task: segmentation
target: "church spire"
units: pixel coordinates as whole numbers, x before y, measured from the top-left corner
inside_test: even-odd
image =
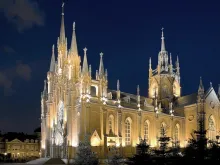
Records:
[[[72,35],[71,48],[70,49],[71,51],[74,55],[78,55],[77,43],[76,38],[75,27],[75,25],[76,27],[75,22],[73,22],[73,31]]]
[[[52,53],[50,66],[50,70],[48,71],[52,72],[55,72],[55,57],[54,48],[54,44],[52,47]]]
[[[99,72],[99,76],[101,79],[103,75],[104,77],[104,69],[103,58],[103,54],[101,51],[100,56],[100,61]]]
[[[162,31],[161,44],[161,52],[163,51],[167,51],[165,49],[165,42],[164,38],[165,40],[164,35],[164,31],[163,33],[164,28],[161,29]]]
[[[204,94],[204,88],[202,80],[202,77],[200,77],[200,82],[198,90],[198,95],[201,96]]]
[[[61,23],[60,33],[59,42],[64,44],[65,42],[65,32],[64,19],[64,1],[62,4],[62,12],[61,16],[62,14]]]
[[[86,47],[82,50],[84,50],[84,58],[83,62],[82,75],[87,75],[89,72],[88,68],[87,55],[87,48]]]

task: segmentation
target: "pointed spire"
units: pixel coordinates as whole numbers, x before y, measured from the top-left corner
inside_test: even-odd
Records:
[[[198,92],[199,95],[204,93],[204,88],[202,80],[202,77],[200,77],[200,82]]]
[[[101,51],[100,56],[100,60],[99,73],[100,79],[103,75],[104,77],[104,69],[103,58],[103,54]]]
[[[72,38],[70,51],[76,55],[78,55],[77,43],[76,38],[75,27],[75,25],[76,27],[75,22],[73,22],[73,27]]]
[[[54,44],[52,47],[52,53],[50,66],[50,70],[48,71],[52,72],[55,72],[55,57],[54,48]]]
[[[212,82],[210,82],[210,88],[212,88]]]
[[[204,87],[203,86],[202,77],[200,77],[200,82],[199,86],[202,90]]]
[[[170,52],[170,65],[172,65],[172,54]]]
[[[89,73],[88,67],[87,56],[87,48],[82,49],[84,50],[84,58],[83,62],[82,75],[85,75]]]
[[[89,76],[92,77],[92,72],[91,65],[89,65]]]
[[[108,73],[106,68],[105,70],[105,75],[106,81],[108,78]]]
[[[151,58],[150,56],[149,61],[149,69],[152,69]]]
[[[96,80],[100,79],[99,78],[98,74],[98,70],[96,70]]]
[[[165,41],[164,38],[165,40],[164,35],[164,31],[163,33],[164,28],[161,29],[162,31],[161,44],[161,51],[166,51],[165,48]]]
[[[61,16],[62,14],[61,23],[60,34],[59,41],[64,44],[65,42],[65,32],[64,19],[64,2],[62,2],[62,12]]]
[[[120,97],[121,99],[120,92],[120,83],[118,79],[117,82],[117,99],[120,106]]]
[[[139,97],[140,93],[140,89],[138,84],[137,86],[137,94]]]
[[[140,89],[138,84],[137,89],[137,104],[138,110],[142,110],[140,108]]]
[[[117,81],[117,91],[121,90],[120,89],[120,83],[118,79]]]

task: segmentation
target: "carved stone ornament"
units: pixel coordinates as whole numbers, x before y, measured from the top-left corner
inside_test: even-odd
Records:
[[[193,114],[192,116],[191,114],[188,118],[189,121],[192,121],[194,118]]]
[[[213,110],[215,108],[215,104],[212,100],[210,103],[210,106]]]

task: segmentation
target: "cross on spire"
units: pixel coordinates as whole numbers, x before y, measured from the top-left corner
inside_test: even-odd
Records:
[[[83,50],[84,50],[85,53],[87,50],[86,46]]]
[[[164,30],[163,26],[161,30],[162,31],[161,44],[161,51],[165,51],[165,46],[164,35],[164,31],[162,30]]]
[[[62,1],[62,15],[64,15],[64,5],[65,5],[64,1]]]
[[[76,26],[74,21],[73,24],[73,29],[75,32],[75,26]]]

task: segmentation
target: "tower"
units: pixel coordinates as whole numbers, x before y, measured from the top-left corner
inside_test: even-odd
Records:
[[[155,99],[153,98],[157,97],[158,101],[162,103],[162,107],[163,106],[168,108],[169,106],[168,102],[174,98],[175,97],[180,97],[181,93],[180,80],[180,73],[179,60],[177,56],[176,67],[177,68],[173,68],[172,59],[171,53],[170,55],[170,59],[168,56],[168,52],[166,51],[165,44],[165,40],[163,28],[162,27],[161,47],[161,49],[158,55],[158,62],[156,70],[152,70],[151,58],[150,57],[149,64],[149,87],[148,92],[149,98]]]

